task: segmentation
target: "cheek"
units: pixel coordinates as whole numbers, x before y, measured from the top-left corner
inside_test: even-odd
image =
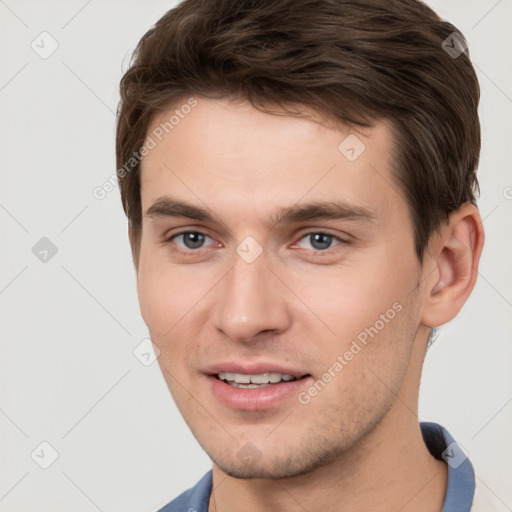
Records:
[[[153,254],[142,246],[138,276],[137,289],[140,308],[142,316],[151,333],[154,342],[162,340],[177,322],[184,305],[183,283],[174,275],[165,270],[165,266],[160,263],[158,254]]]
[[[340,318],[335,327],[340,329],[336,341],[323,347],[323,366],[316,375],[318,392],[310,389],[307,393],[319,398],[311,398],[311,416],[319,418],[320,423],[333,425],[342,418],[347,429],[355,425],[363,428],[384,415],[396,400],[406,376],[416,328],[408,315],[415,315],[416,308],[410,304],[397,304],[385,318],[389,320],[370,321],[371,315],[366,314],[353,317]],[[354,335],[345,334],[344,325],[350,325]]]
[[[158,254],[153,254],[141,252],[137,287],[140,310],[143,318],[149,330],[153,343],[158,346],[160,352],[159,363],[170,370],[177,371],[176,363],[188,359],[191,353],[195,353],[195,348],[190,344],[197,344],[197,340],[202,338],[201,331],[205,323],[200,317],[203,313],[204,305],[202,301],[212,287],[212,278],[205,273],[198,270],[170,265]]]
[[[185,383],[189,380],[185,370],[186,365],[182,364],[186,361],[187,351],[182,339],[184,324],[183,318],[186,313],[183,294],[177,293],[178,285],[175,280],[167,278],[159,272],[155,272],[147,266],[141,265],[138,284],[138,294],[141,313],[149,331],[152,342],[158,347],[159,351],[158,363],[161,369],[164,378],[174,399],[179,399],[179,382]]]
[[[396,324],[415,280],[412,269],[396,273],[382,265],[364,265],[364,271],[354,267],[334,269],[328,272],[320,270],[311,272],[306,276],[294,276],[294,291],[315,315],[308,322],[311,328],[316,326],[318,334],[323,333],[328,346],[340,345],[332,348],[342,349],[345,344],[355,338],[366,329],[388,330],[389,325]]]
[[[331,402],[333,407],[342,405],[349,407],[350,397],[358,397],[362,400],[389,402],[393,396],[382,383],[381,379],[397,392],[405,375],[418,321],[418,305],[413,301],[417,272],[414,262],[404,261],[404,256],[390,251],[386,254],[380,254],[372,261],[359,261],[355,264],[335,269],[327,274],[320,269],[317,274],[310,274],[306,280],[297,278],[297,293],[316,315],[303,321],[301,330],[307,332],[306,338],[313,340],[321,360],[317,370],[317,379],[322,373],[328,381],[331,377],[326,372],[336,375],[325,396],[326,401]]]
[[[140,307],[145,323],[152,332],[162,335],[172,327],[180,310],[180,304],[184,302],[183,286],[177,273],[173,272],[165,258],[164,251],[155,249],[149,240],[145,239],[143,231],[139,265],[137,288]]]

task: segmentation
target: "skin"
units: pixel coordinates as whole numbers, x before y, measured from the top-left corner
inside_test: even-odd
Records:
[[[262,113],[244,102],[198,98],[198,105],[144,157],[140,175],[143,225],[137,275],[140,308],[153,340],[160,351],[159,363],[173,398],[195,437],[213,461],[213,489],[208,510],[222,511],[362,510],[367,509],[441,511],[447,482],[447,466],[430,455],[423,442],[417,416],[420,376],[430,328],[448,322],[456,315],[473,289],[484,236],[477,208],[464,204],[430,241],[422,266],[415,255],[412,227],[408,207],[392,175],[392,132],[384,120],[364,132],[300,117]],[[396,304],[402,309],[305,405],[294,394],[275,407],[257,411],[232,409],[219,401],[209,388],[204,368],[222,361],[271,361],[296,368],[311,376],[302,380],[300,390],[305,392],[350,348],[354,339]],[[369,218],[315,219],[286,224],[272,222],[284,207],[325,201],[340,202],[367,211]],[[168,196],[208,210],[215,222],[146,213],[158,201]],[[356,134],[367,149],[354,161],[349,161],[337,148],[348,134]],[[235,250],[250,235],[264,251],[249,264]],[[190,249],[189,237],[171,237],[184,231],[205,233],[204,246]],[[317,233],[334,236],[321,239],[331,246],[322,250],[309,235]],[[148,134],[170,115],[154,118]],[[249,461],[238,453],[245,445],[253,460]]]

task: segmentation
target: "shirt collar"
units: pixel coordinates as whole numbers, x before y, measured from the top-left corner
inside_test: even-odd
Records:
[[[469,512],[472,504],[475,490],[475,477],[473,467],[470,461],[465,453],[446,429],[435,423],[424,422],[420,424],[421,429],[425,443],[432,456],[439,460],[444,460],[448,466],[448,479],[445,499],[442,512]]]

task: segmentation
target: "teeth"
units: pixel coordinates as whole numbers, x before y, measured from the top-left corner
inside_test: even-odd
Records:
[[[228,384],[233,387],[247,389],[251,389],[269,387],[272,385],[270,384],[252,384],[254,383],[248,384],[241,384],[234,382],[229,381]]]
[[[275,383],[282,381],[288,381],[295,380],[295,378],[288,374],[272,373],[268,373],[252,375],[248,375],[226,372],[219,372],[218,376],[220,380],[228,381],[229,383],[244,384],[252,384],[261,385]],[[251,387],[258,387],[256,386],[248,386]]]

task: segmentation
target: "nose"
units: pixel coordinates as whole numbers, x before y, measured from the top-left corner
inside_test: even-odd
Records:
[[[286,330],[290,323],[290,311],[286,291],[281,282],[267,266],[265,251],[254,261],[249,263],[237,254],[234,255],[234,263],[231,270],[216,288],[214,321],[215,327],[232,341],[248,343],[260,339],[263,333],[275,335]]]

